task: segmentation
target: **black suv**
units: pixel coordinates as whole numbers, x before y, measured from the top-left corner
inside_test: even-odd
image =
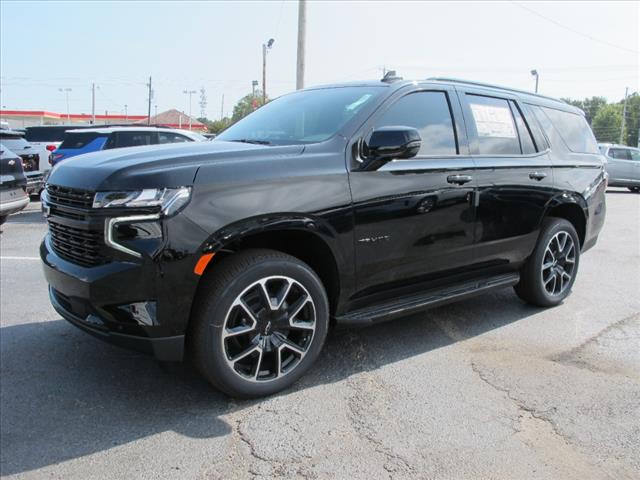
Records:
[[[295,92],[268,103],[209,142],[103,151],[63,162],[51,174],[44,199],[50,229],[40,248],[53,306],[65,319],[99,338],[154,354],[159,360],[181,360],[187,352],[211,384],[236,397],[262,396],[283,389],[303,375],[318,357],[331,324],[362,325],[398,317],[429,307],[510,285],[525,302],[547,307],[557,305],[569,294],[576,277],[581,253],[594,245],[605,218],[606,176],[596,142],[581,111],[560,101],[510,89],[447,79],[408,82],[396,79],[316,88]]]

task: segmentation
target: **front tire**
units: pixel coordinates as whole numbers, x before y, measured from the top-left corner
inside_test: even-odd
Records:
[[[310,267],[296,258],[281,252],[257,249],[244,251],[214,262],[203,278],[195,301],[189,340],[195,364],[205,378],[218,389],[233,397],[248,398],[269,395],[288,387],[300,378],[311,366],[319,355],[326,337],[329,323],[328,299],[321,281]]]
[[[536,248],[523,267],[520,280],[514,288],[519,297],[530,304],[543,307],[551,307],[560,304],[570,293],[577,274],[580,256],[580,244],[578,235],[572,224],[565,219],[549,217],[544,220]]]

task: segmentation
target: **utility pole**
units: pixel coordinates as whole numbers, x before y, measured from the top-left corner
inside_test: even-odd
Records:
[[[192,126],[192,95],[196,93],[196,90],[184,90],[183,93],[189,95],[189,130],[191,130]]]
[[[126,104],[124,105],[125,115],[125,122],[129,121],[128,120],[128,105]]]
[[[206,119],[207,115],[206,109],[207,105],[206,91],[203,85],[200,90],[200,117]]]
[[[221,107],[220,119],[223,120],[224,116],[224,94],[222,94]]]
[[[305,58],[305,48],[306,26],[306,0],[299,0],[298,11],[298,30],[297,53],[296,85],[296,89],[299,90],[304,88]]]
[[[67,122],[70,122],[70,118],[69,101],[69,92],[73,91],[72,90],[71,88],[58,88],[59,91],[65,93],[66,100],[67,118]]]
[[[152,78],[150,75],[149,79],[148,88],[148,120],[147,122],[149,126],[150,124],[151,116],[151,112],[152,92]]]
[[[267,43],[262,45],[263,62],[262,79],[262,92],[263,106],[266,102],[266,60],[267,50],[270,50],[274,42],[274,38],[270,38]]]
[[[95,83],[92,83],[92,124],[95,124]]]
[[[622,118],[620,135],[619,142],[621,144],[623,144],[624,134],[626,119],[627,97],[628,99],[628,88],[629,87],[625,88],[625,94],[623,107]]]
[[[252,83],[252,96],[255,97],[256,87],[258,86],[258,82],[257,80],[253,80]]]

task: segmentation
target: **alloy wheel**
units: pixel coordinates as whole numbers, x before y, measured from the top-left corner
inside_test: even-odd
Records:
[[[237,296],[226,315],[222,335],[222,346],[226,361],[233,372],[245,380],[257,382],[265,382],[278,379],[294,370],[306,354],[311,346],[316,327],[316,310],[312,297],[301,283],[289,277],[283,276],[269,276],[253,283]]]
[[[551,238],[546,247],[542,262],[542,270],[541,274],[544,287],[547,293],[554,296],[564,293],[571,283],[574,275],[576,260],[576,246],[573,239],[569,233],[565,231],[559,231]]]

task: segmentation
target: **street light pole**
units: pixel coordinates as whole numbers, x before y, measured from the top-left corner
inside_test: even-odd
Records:
[[[627,102],[628,94],[628,88],[629,87],[625,88],[625,94],[623,108],[621,126],[620,136],[619,139],[619,144],[623,144],[626,119]]]
[[[539,79],[539,74],[536,69],[530,71],[531,75],[535,77],[535,92],[537,95],[538,91]]]
[[[191,118],[192,112],[192,95],[196,93],[196,91],[194,90],[184,90],[183,93],[189,95],[189,130],[191,130],[192,126],[192,116]]]
[[[66,101],[67,117],[67,121],[70,122],[70,118],[69,101],[69,92],[73,91],[72,90],[71,88],[59,88],[58,90],[65,93]]]
[[[125,115],[125,122],[129,121],[128,120],[128,105],[126,104],[124,105]]]
[[[266,60],[267,50],[271,49],[274,42],[274,38],[270,38],[267,43],[262,45],[263,62],[262,83],[262,88],[263,106],[266,102]]]
[[[299,0],[298,9],[298,30],[297,53],[296,84],[296,90],[304,89],[305,56],[306,19],[306,0]]]

